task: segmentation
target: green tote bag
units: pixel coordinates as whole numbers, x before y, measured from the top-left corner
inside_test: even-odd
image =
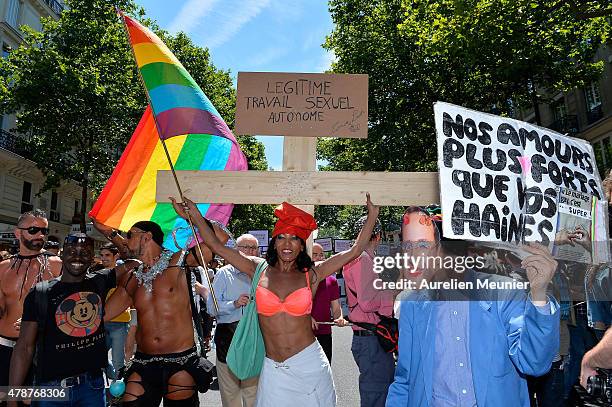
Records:
[[[229,348],[226,359],[227,365],[237,378],[241,380],[245,380],[259,375],[262,368],[265,355],[265,346],[259,324],[255,301],[255,292],[262,272],[267,266],[267,262],[263,261],[257,267],[252,282],[250,293],[250,302],[245,306],[242,318],[239,322]]]

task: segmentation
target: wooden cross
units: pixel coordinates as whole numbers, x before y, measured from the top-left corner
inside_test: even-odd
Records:
[[[246,113],[242,104],[237,106],[237,132],[241,134],[273,134],[278,128],[268,128],[269,120],[260,120],[268,116],[258,111],[253,113],[252,100],[257,98],[257,109],[260,104],[272,105],[275,99],[291,105],[296,111],[296,96],[290,101],[291,92],[301,86],[298,91],[319,90],[324,97],[312,99],[328,106],[335,103],[339,110],[335,112],[328,112],[328,128],[321,128],[322,123],[307,123],[296,129],[285,123],[280,125],[284,138],[283,171],[175,171],[185,195],[196,202],[247,204],[277,204],[286,201],[314,215],[314,205],[365,205],[365,192],[370,192],[373,203],[384,206],[423,205],[439,202],[438,173],[406,172],[342,172],[316,171],[316,134],[340,134],[344,137],[367,138],[367,77],[363,75],[285,74],[272,73],[268,74],[240,72],[238,79],[238,100],[248,99],[252,110]],[[168,197],[178,195],[171,171],[158,171],[156,198],[157,202],[169,202]],[[265,98],[244,97],[256,88],[267,81]],[[253,127],[242,126],[238,116],[252,114],[250,122],[259,122]],[[357,100],[364,93],[357,82],[365,80],[365,102]],[[343,105],[350,108],[361,103],[364,110],[341,110]],[[289,95],[278,95],[278,90],[289,89]],[[341,93],[333,95],[333,88],[340,89]],[[307,83],[314,86],[302,86]]]
[[[316,171],[316,138],[310,137],[284,137],[283,171],[176,171],[179,181],[184,187],[184,194],[196,202],[247,204],[278,204],[284,201],[291,203],[314,215],[314,205],[365,205],[365,193],[369,192],[374,203],[381,206],[425,205],[433,203],[439,203],[438,172],[358,172]],[[169,202],[168,197],[178,194],[170,171],[158,171],[156,199],[159,202]]]

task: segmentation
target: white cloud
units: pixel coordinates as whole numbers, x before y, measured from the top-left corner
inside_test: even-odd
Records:
[[[230,39],[246,24],[254,18],[264,9],[269,6],[271,0],[251,0],[233,1],[224,0],[224,9],[220,10],[213,27],[208,28],[206,44],[209,48],[217,47],[222,45]]]
[[[255,68],[264,66],[286,54],[287,50],[279,44],[278,46],[271,47],[264,50],[260,52],[253,57],[247,61],[246,65]]]
[[[169,32],[174,33],[181,31],[189,33],[198,26],[201,21],[212,9],[215,4],[219,0],[188,0],[171,22],[168,28]]]

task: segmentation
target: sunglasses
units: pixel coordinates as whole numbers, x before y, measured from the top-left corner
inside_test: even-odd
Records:
[[[18,229],[27,231],[30,235],[35,235],[40,232],[41,233],[44,235],[48,235],[49,233],[49,228],[39,227],[31,226],[33,227],[23,228],[18,228]]]
[[[148,233],[145,231],[130,231],[132,230],[128,231],[126,235],[127,239],[131,239],[132,235],[132,234],[137,233]]]

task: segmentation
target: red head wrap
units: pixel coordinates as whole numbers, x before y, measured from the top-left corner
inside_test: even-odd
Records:
[[[285,233],[295,235],[305,240],[309,237],[312,232],[318,227],[313,216],[286,202],[283,202],[282,204],[275,208],[274,214],[279,218],[272,233],[272,237]]]

